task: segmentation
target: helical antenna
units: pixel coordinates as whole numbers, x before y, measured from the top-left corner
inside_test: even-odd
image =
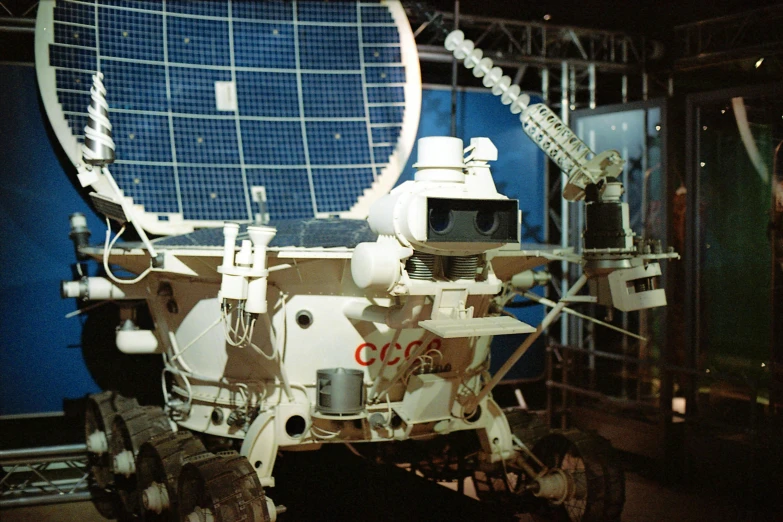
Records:
[[[115,144],[112,138],[112,125],[108,117],[109,106],[106,100],[106,89],[103,83],[103,75],[100,71],[93,75],[93,84],[90,90],[91,100],[88,110],[88,121],[84,131],[85,138],[82,151],[84,162],[91,165],[104,166],[114,162],[115,156]]]
[[[445,40],[445,48],[452,52],[456,59],[463,61],[465,67],[472,70],[475,77],[482,78],[483,85],[489,88],[494,95],[499,96],[503,104],[508,105],[512,114],[519,114],[524,131],[558,166],[568,177],[568,182],[563,192],[563,197],[572,201],[584,199],[584,188],[587,184],[596,183],[603,177],[616,176],[621,172],[625,162],[617,151],[607,151],[589,160],[587,156],[594,156],[593,151],[564,123],[556,115],[549,107],[542,103],[530,105],[530,97],[521,90],[501,68],[494,65],[491,58],[483,56],[483,51],[475,46],[472,40],[466,39],[462,31],[456,30],[448,34]]]

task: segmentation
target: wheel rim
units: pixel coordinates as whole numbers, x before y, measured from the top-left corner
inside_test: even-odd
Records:
[[[561,470],[573,480],[574,493],[562,501],[550,501],[550,505],[557,518],[574,522],[600,522],[613,521],[619,518],[624,502],[624,476],[615,452],[607,440],[596,435],[573,430],[553,433],[540,440],[532,450],[537,456],[550,470]]]
[[[181,520],[203,522],[213,517],[214,522],[232,522],[236,520],[259,521],[269,520],[269,514],[265,495],[255,471],[245,457],[236,455],[221,457],[210,454],[203,454],[195,457],[183,466],[178,485],[178,501]]]
[[[140,509],[144,520],[150,522],[180,521],[177,503],[177,486],[180,473],[185,459],[206,451],[202,442],[187,431],[157,435],[142,445],[137,458],[137,487],[140,494]],[[165,497],[152,500],[156,494]]]
[[[587,473],[584,460],[578,448],[565,437],[558,437],[553,439],[547,447],[546,459],[542,458],[543,463],[550,469],[560,469],[569,475],[574,481],[577,494],[570,498],[566,499],[560,504],[571,522],[582,522],[588,511],[588,496]]]
[[[138,514],[140,510],[140,492],[138,488],[138,474],[136,458],[142,445],[156,435],[170,433],[171,429],[166,416],[160,408],[152,406],[144,406],[118,412],[112,424],[110,445],[113,462],[114,484],[126,512],[130,514]],[[120,462],[126,465],[120,468]]]
[[[217,468],[222,468],[222,458],[210,454],[209,457],[202,460],[191,461],[182,468],[178,484],[178,500],[180,516],[183,521],[205,512],[215,513],[214,501],[208,490],[207,485],[210,477],[217,474]]]

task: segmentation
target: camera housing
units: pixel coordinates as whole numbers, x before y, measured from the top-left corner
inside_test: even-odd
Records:
[[[427,197],[427,243],[431,245],[437,243],[479,243],[494,242],[507,243],[517,241],[518,235],[517,217],[518,213],[518,205],[516,200],[477,200],[450,198]]]
[[[497,150],[487,138],[472,139],[469,147],[463,151],[461,139],[448,137],[430,137],[419,139],[419,161],[413,166],[417,168],[415,180],[404,183],[376,202],[370,210],[368,220],[371,229],[381,236],[394,236],[402,246],[421,252],[450,256],[479,254],[506,244],[519,242],[518,202],[498,193],[490,172],[488,162],[497,158]],[[467,160],[462,159],[465,152],[469,154]]]

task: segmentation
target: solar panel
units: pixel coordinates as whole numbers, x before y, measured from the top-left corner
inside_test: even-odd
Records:
[[[254,220],[264,215],[273,220],[329,217],[364,218],[373,200],[393,188],[413,145],[420,112],[421,85],[414,39],[399,1],[360,2],[184,0],[45,0],[39,4],[36,34],[36,67],[45,109],[60,143],[74,164],[82,163],[80,146],[90,98],[91,74],[100,70],[104,75],[117,158],[109,170],[139,213],[137,221],[150,233],[168,235],[221,225],[224,220]],[[100,192],[109,189],[100,183],[94,187]]]

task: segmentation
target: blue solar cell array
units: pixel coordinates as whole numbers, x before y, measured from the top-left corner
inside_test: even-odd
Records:
[[[376,2],[321,2],[193,0],[144,1],[125,0],[58,0],[54,9],[54,43],[49,46],[49,62],[55,69],[59,100],[74,135],[83,135],[92,71],[104,72],[118,161],[110,168],[125,194],[165,221],[170,213],[181,213],[186,220],[251,220],[259,209],[252,201],[253,187],[264,187],[267,197],[266,208],[273,220],[309,217],[348,210],[388,163],[400,134],[404,111],[405,70],[402,66],[398,32],[388,7]],[[218,89],[230,94],[227,100],[218,100]]]

